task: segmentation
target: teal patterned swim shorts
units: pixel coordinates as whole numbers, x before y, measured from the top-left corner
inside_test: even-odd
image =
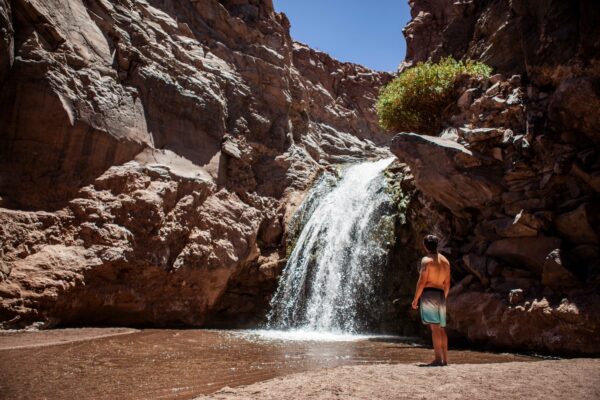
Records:
[[[438,324],[442,327],[446,327],[446,303],[443,289],[433,288],[425,288],[420,298],[420,313],[423,324]]]

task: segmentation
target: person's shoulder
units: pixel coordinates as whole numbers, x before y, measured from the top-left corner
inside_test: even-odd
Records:
[[[421,260],[421,269],[425,268],[433,262],[433,260],[432,258],[428,256],[424,256]]]
[[[448,260],[444,255],[440,253],[440,261],[443,263],[448,265],[449,267],[450,265],[450,264]]]

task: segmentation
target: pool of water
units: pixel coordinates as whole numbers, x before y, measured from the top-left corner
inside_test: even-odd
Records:
[[[169,330],[161,329],[136,330],[108,328],[83,328],[30,332],[0,332],[0,394],[2,399],[25,399],[38,398],[61,399],[190,399],[201,394],[211,393],[225,387],[244,385],[296,372],[347,365],[382,363],[418,363],[431,361],[432,350],[409,339],[390,336],[359,336],[299,331],[286,332],[270,331]],[[450,363],[483,363],[534,360],[529,357],[507,354],[450,350]]]

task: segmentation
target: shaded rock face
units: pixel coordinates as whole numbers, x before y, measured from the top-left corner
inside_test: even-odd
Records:
[[[90,182],[110,166],[128,161],[145,147],[169,149],[210,170],[215,176],[226,172],[219,164],[222,141],[226,135],[242,136],[275,152],[256,155],[272,159],[296,143],[317,158],[328,155],[320,146],[322,133],[327,145],[336,149],[336,156],[356,155],[362,144],[354,137],[383,140],[375,123],[371,102],[362,100],[364,93],[374,93],[385,77],[357,66],[339,63],[290,41],[286,16],[277,14],[267,3],[171,2],[156,1],[148,2],[18,2],[12,2],[12,29],[17,28],[12,40],[16,61],[6,78],[2,93],[2,119],[10,122],[2,127],[2,156],[3,201],[16,207],[39,209],[58,208],[82,186]],[[342,98],[335,94],[332,75],[337,75],[337,84],[364,87]],[[302,76],[304,69],[309,80]],[[309,71],[311,63],[317,66]]]
[[[2,215],[7,270],[0,288],[3,294],[2,318],[7,324],[23,325],[41,320],[53,324],[109,323],[132,324],[202,324],[217,300],[225,290],[230,277],[259,254],[257,235],[262,217],[258,209],[240,200],[236,194],[217,189],[206,172],[178,156],[166,153],[158,155],[159,163],[146,163],[143,153],[136,160],[110,168],[90,185],[80,190],[68,206],[55,213],[3,210]]]
[[[589,63],[600,52],[600,44],[597,39],[600,35],[600,28],[596,22],[600,16],[600,8],[594,0],[582,0],[567,2],[558,0],[542,1],[515,0],[509,1],[484,0],[452,2],[441,0],[410,0],[412,19],[403,31],[407,42],[407,53],[403,66],[410,66],[421,61],[432,60],[436,61],[445,56],[452,56],[458,59],[467,58],[480,60],[491,66],[500,73],[525,75],[537,84],[545,84],[586,67],[597,68]]]
[[[443,2],[422,0],[412,2],[413,20],[405,29],[408,45],[406,67],[419,61],[436,60],[443,56],[478,59],[490,64],[497,73],[488,79],[462,79],[456,85],[455,102],[444,114],[445,129],[436,137],[403,132],[392,139],[391,150],[402,161],[410,165],[419,193],[447,212],[431,214],[432,225],[437,224],[453,267],[454,288],[449,298],[450,328],[451,334],[484,344],[516,349],[591,354],[600,352],[600,345],[593,333],[600,324],[600,300],[597,295],[600,283],[598,212],[600,171],[597,112],[591,110],[600,102],[598,61],[598,28],[588,19],[598,15],[599,5],[590,1],[572,2]]]
[[[286,219],[319,171],[328,165],[384,155],[386,138],[378,126],[373,106],[378,88],[391,77],[356,65],[339,62],[290,39],[287,16],[275,12],[270,1],[143,1],[121,0],[19,1],[0,1],[0,120],[0,176],[1,218],[0,319],[5,327],[24,326],[37,322],[48,324],[206,324],[211,318],[234,326],[239,315],[255,319],[282,263]],[[244,308],[232,303],[236,295],[244,296]]]
[[[453,315],[463,314],[452,322],[452,331],[459,332],[471,342],[483,345],[492,345],[498,347],[542,350],[548,352],[574,354],[597,354],[600,349],[597,338],[594,333],[598,331],[600,317],[598,309],[600,299],[597,294],[591,294],[566,298],[552,304],[546,297],[525,301],[517,300],[514,306],[507,307],[506,297],[494,292],[480,292],[467,290],[459,295],[455,290],[451,295],[453,300],[448,304],[448,312]],[[465,313],[469,309],[473,311]]]
[[[508,77],[516,74],[520,76],[523,89],[527,89],[528,101],[544,104],[528,115],[528,124],[549,122],[553,127],[570,135],[569,143],[579,139],[599,145],[600,119],[596,111],[600,105],[600,40],[600,28],[597,23],[600,18],[600,4],[591,0],[567,2],[558,0],[546,1],[495,1],[491,0],[456,2],[436,0],[415,0],[410,2],[413,20],[403,29],[407,44],[406,60],[400,66],[400,70],[427,60],[438,61],[441,57],[451,56],[458,59],[471,59],[480,60],[491,66],[496,72]]]

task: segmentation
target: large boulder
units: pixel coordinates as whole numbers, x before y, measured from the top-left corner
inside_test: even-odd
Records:
[[[477,277],[480,281],[485,287],[489,286],[490,281],[488,275],[488,271],[487,266],[488,258],[474,254],[468,254],[462,257],[463,263],[470,273]]]
[[[537,236],[544,223],[538,218],[522,210],[514,217],[507,217],[486,221],[482,224],[482,228],[488,230],[501,237],[526,237]]]
[[[510,238],[502,239],[492,242],[485,254],[491,257],[495,257],[516,265],[520,265],[541,276],[543,269],[544,263],[549,253],[558,248],[560,248],[561,240],[553,237],[532,237]]]
[[[575,277],[566,267],[560,250],[556,249],[549,253],[543,265],[542,278],[541,280],[542,284],[551,288],[559,290],[569,288],[579,287],[580,283]]]
[[[426,196],[435,200],[457,214],[462,215],[467,208],[484,208],[495,202],[502,191],[501,174],[495,167],[486,165],[489,161],[464,147],[455,141],[412,133],[401,133],[392,138],[391,151],[402,161],[409,165],[414,176],[416,185]]]
[[[516,350],[525,350],[549,352],[576,355],[600,353],[600,343],[595,335],[600,327],[600,296],[596,293],[587,294],[565,298],[557,302],[551,302],[545,298],[528,298],[516,292],[505,295],[475,291],[467,291],[448,297],[448,330],[450,336],[459,335],[477,344]]]
[[[583,77],[569,79],[562,81],[552,96],[552,100],[549,106],[549,114],[550,120],[560,128],[564,130],[581,132],[597,144],[600,143],[600,117],[597,112],[600,107],[600,91],[598,88],[599,83],[598,78]]]
[[[587,203],[584,203],[572,211],[558,215],[554,222],[556,228],[560,233],[564,237],[571,242],[579,244],[599,244],[600,211],[598,206]]]

